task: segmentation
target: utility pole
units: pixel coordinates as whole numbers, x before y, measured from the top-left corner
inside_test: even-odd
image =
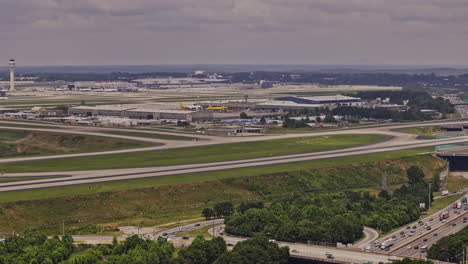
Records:
[[[428,183],[428,210],[430,209],[431,203],[431,183]]]
[[[384,171],[382,175],[381,183],[382,187],[381,185],[382,190],[385,190],[386,192],[387,188],[387,173]]]
[[[216,236],[215,227],[214,223],[215,217],[213,217],[212,222],[213,237],[214,239]]]

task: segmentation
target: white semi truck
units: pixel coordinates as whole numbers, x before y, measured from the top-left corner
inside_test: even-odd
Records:
[[[390,238],[391,239],[388,239],[381,243],[380,247],[383,251],[384,250],[394,245],[394,240]]]

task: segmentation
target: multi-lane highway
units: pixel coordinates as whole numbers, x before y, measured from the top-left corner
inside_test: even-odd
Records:
[[[383,134],[389,136],[387,140],[368,145],[336,150],[308,153],[230,161],[169,166],[103,170],[76,171],[23,173],[10,173],[3,176],[16,178],[23,177],[40,177],[58,175],[54,178],[0,183],[0,192],[65,186],[70,185],[97,183],[103,182],[167,176],[243,168],[326,159],[385,152],[464,142],[468,142],[468,136],[441,139],[425,140],[419,140],[413,135],[393,131],[399,128],[415,126],[416,125],[399,125],[395,126],[368,128],[288,135],[256,137],[226,138],[215,137],[211,140],[187,141],[191,143],[175,143],[180,145],[171,145],[170,148],[182,147],[198,145],[222,144],[236,142],[243,142],[283,138],[348,134]],[[73,154],[53,156],[1,159],[0,163],[16,162],[40,159],[50,159],[60,157],[75,157],[75,155],[103,155],[110,154],[110,152]],[[450,122],[441,122],[436,124],[459,124],[464,123],[468,121],[454,121]],[[140,149],[120,150],[120,153],[135,151],[143,151]],[[48,131],[61,132],[53,129],[47,129]],[[425,123],[424,127],[435,123]],[[106,135],[102,131],[98,135]],[[73,131],[74,134],[80,131]],[[152,147],[159,148],[163,146]]]
[[[371,247],[371,252],[418,258],[419,257],[425,257],[426,253],[423,246],[429,248],[433,244],[443,237],[456,232],[468,225],[468,204],[459,209],[454,209],[451,204],[435,213],[424,218],[419,221],[409,224],[379,239],[369,243]],[[380,247],[381,243],[389,239],[393,240],[393,245],[387,249],[381,249]],[[439,214],[448,210],[450,214],[449,218],[443,221],[439,219]]]

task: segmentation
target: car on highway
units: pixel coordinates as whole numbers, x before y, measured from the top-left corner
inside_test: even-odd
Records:
[[[365,248],[365,252],[371,252],[371,246],[370,245],[366,245]]]
[[[438,236],[438,233],[434,233],[433,236]]]
[[[401,230],[400,235],[404,235],[405,233],[406,232],[402,231]]]
[[[182,236],[182,239],[187,240],[190,238],[188,236],[184,236],[183,238]]]
[[[398,257],[394,256],[389,256],[388,259],[390,261],[397,261],[400,259]]]
[[[452,226],[456,226],[456,223],[453,223]]]
[[[193,226],[196,226],[197,227],[201,225],[202,224],[198,223]]]
[[[415,249],[419,249],[419,247],[420,246],[416,245],[412,248]]]
[[[226,246],[231,247],[235,246],[231,243],[227,243]]]
[[[426,242],[429,240],[426,238],[424,238],[423,241]]]

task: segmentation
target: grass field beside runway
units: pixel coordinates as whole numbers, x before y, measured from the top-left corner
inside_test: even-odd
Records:
[[[416,127],[404,128],[396,130],[394,131],[400,132],[418,135],[420,138],[425,139],[436,139],[436,137],[437,133],[441,131],[440,127],[438,126],[428,126],[426,127]]]
[[[357,164],[402,158],[406,157],[411,158],[412,164],[417,165],[423,160],[427,159],[427,155],[419,155],[419,154],[433,151],[435,148],[422,148],[418,149],[352,156],[339,158],[293,163],[247,168],[218,171],[213,172],[199,173],[181,175],[140,179],[124,181],[118,181],[102,183],[59,187],[12,192],[0,193],[0,202],[9,202],[23,200],[33,200],[67,196],[86,195],[97,193],[118,191],[122,190],[144,188],[153,186],[185,184],[200,183],[216,180],[263,175],[275,173],[313,169],[326,168],[347,165]]]
[[[277,156],[281,155],[305,153],[322,151],[352,147],[376,142],[385,139],[384,135],[345,135],[325,136],[307,137],[248,142],[206,146],[162,150],[154,151],[92,156],[72,158],[66,158],[23,162],[2,164],[2,170],[5,172],[22,172],[57,171],[129,168],[155,166],[162,166],[203,163]]]
[[[71,153],[80,153],[101,151],[153,146],[154,144],[143,142],[123,139],[95,136],[44,132],[38,131],[14,130],[0,129],[0,158],[6,158],[32,156],[49,155]],[[3,165],[0,165],[0,171],[5,173]]]
[[[87,185],[82,185],[6,193],[0,193],[0,207],[3,211],[0,215],[0,232],[22,231],[26,228],[34,228],[43,234],[52,235],[62,232],[62,220],[66,220],[66,232],[87,224],[96,224],[113,227],[129,225],[149,226],[199,217],[202,209],[215,203],[229,200],[236,203],[247,200],[262,200],[267,202],[297,194],[313,192],[337,192],[348,190],[378,192],[383,171],[387,172],[388,187],[392,190],[406,182],[406,169],[413,165],[420,166],[429,179],[444,167],[444,161],[429,155],[415,155],[429,151],[429,149],[413,150],[366,155],[327,160],[320,160],[308,162],[204,173]]]

